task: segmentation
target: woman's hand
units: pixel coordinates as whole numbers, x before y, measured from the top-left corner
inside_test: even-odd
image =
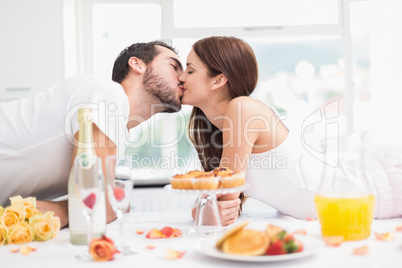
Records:
[[[219,211],[222,225],[225,226],[232,224],[236,221],[239,215],[240,205],[241,201],[239,198],[240,192],[236,192],[234,193],[223,195],[217,195]]]
[[[218,205],[222,226],[226,226],[234,223],[237,219],[239,214],[240,204],[241,202],[239,198],[236,198],[232,200],[226,200],[220,201],[218,198]]]
[[[239,193],[234,193],[232,194],[222,195],[218,195],[217,197],[218,201],[217,202],[222,226],[226,226],[234,223],[237,219],[239,215],[240,205],[241,201],[239,198]],[[192,216],[195,221],[196,212],[196,208],[195,206],[192,210]]]

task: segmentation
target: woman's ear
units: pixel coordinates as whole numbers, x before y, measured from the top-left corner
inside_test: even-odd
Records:
[[[223,87],[227,82],[227,78],[223,74],[219,74],[219,75],[215,77],[214,82],[212,86],[211,90],[215,90]]]
[[[132,57],[128,60],[128,64],[134,72],[138,74],[142,74],[145,70],[145,66],[144,62],[136,57]]]

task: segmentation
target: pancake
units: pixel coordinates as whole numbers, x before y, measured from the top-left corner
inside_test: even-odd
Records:
[[[216,248],[221,249],[222,249],[222,244],[223,246],[224,241],[232,235],[244,228],[245,226],[249,224],[250,221],[248,220],[240,224],[227,231],[216,243]]]
[[[229,237],[225,240],[222,246],[222,252],[229,254],[242,255],[253,256],[264,255],[269,245],[269,239],[265,232],[260,231],[251,229],[242,229],[237,232]]]

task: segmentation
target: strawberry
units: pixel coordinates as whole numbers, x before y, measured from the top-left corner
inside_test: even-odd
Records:
[[[86,197],[83,201],[83,202],[88,208],[93,209],[94,206],[96,201],[96,194],[94,193],[92,193]]]
[[[279,240],[269,246],[266,252],[266,255],[280,255],[285,254],[287,253],[285,249],[284,242],[281,240]]]
[[[284,247],[287,253],[292,253],[297,251],[298,250],[298,246],[296,244],[294,239],[290,239],[290,241],[289,239],[287,243],[286,241]]]
[[[123,189],[121,188],[114,188],[113,193],[114,191],[114,195],[117,201],[119,202],[124,199],[125,195],[125,193]]]
[[[297,247],[297,250],[294,252],[302,252],[304,248],[303,245],[299,240],[295,239],[295,243]]]
[[[291,241],[294,241],[295,240],[293,235],[288,233],[287,233],[284,238],[284,242],[287,243]]]
[[[276,237],[279,232],[282,231],[282,227],[276,226],[277,225],[268,224],[265,230],[265,232],[273,243],[274,242],[277,240],[277,237]]]
[[[284,240],[287,234],[288,233],[284,230],[282,230],[277,233],[277,237],[281,240]]]
[[[303,250],[303,246],[300,241],[297,240],[292,233],[289,233],[282,229],[283,230],[277,230],[273,237],[271,239],[271,243],[266,252],[266,255],[280,255],[289,253],[300,252]],[[270,231],[271,229],[267,230]]]

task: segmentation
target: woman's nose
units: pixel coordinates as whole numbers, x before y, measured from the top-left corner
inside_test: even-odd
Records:
[[[181,83],[184,83],[185,79],[184,78],[184,72],[180,74],[178,78]]]

